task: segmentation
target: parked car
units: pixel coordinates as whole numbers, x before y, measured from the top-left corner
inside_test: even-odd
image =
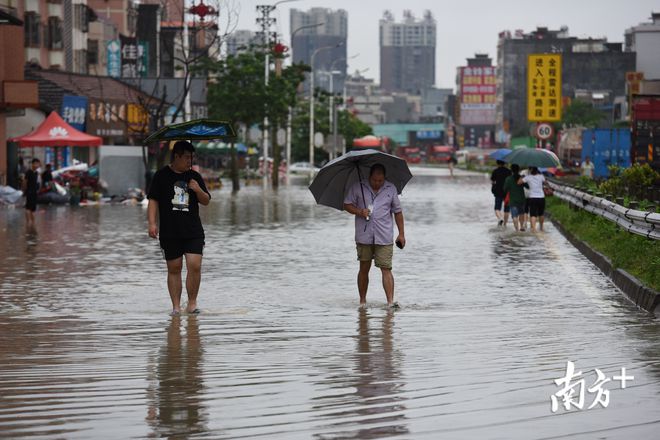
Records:
[[[314,166],[308,162],[295,162],[297,163],[292,163],[289,169],[291,173],[310,173],[310,171],[314,173],[317,173],[320,169]]]

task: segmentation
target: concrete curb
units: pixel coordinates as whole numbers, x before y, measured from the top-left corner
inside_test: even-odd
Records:
[[[595,265],[607,276],[611,279],[616,286],[622,291],[627,298],[640,308],[652,314],[660,303],[660,293],[646,286],[633,276],[622,269],[615,269],[612,264],[609,258],[592,248],[586,243],[580,240],[571,233],[556,219],[549,218],[555,226],[566,238],[572,244]]]

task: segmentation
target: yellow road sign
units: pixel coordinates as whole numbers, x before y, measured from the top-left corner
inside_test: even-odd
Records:
[[[561,63],[561,54],[530,54],[528,57],[527,76],[527,82],[528,120],[535,122],[553,122],[561,120],[562,101],[561,92],[562,88]]]

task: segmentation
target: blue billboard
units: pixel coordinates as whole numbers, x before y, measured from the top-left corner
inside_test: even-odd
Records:
[[[66,122],[74,128],[80,131],[85,131],[85,124],[87,111],[88,101],[87,97],[71,95],[64,95],[62,100],[61,115]]]

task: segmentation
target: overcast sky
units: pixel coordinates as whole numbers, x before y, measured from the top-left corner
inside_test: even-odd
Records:
[[[391,10],[397,21],[401,20],[404,8],[411,10],[416,17],[422,17],[424,9],[430,10],[437,22],[436,69],[436,86],[451,88],[455,86],[456,67],[466,64],[466,58],[471,57],[477,52],[490,54],[495,65],[498,35],[499,31],[522,29],[526,34],[541,25],[557,30],[563,25],[569,26],[569,35],[579,37],[606,37],[611,42],[622,42],[625,29],[650,20],[651,11],[660,12],[660,2],[656,0],[555,0],[544,2],[529,0],[454,0],[409,0],[405,1],[383,0],[301,0],[278,5],[273,16],[277,18],[276,29],[283,37],[283,42],[289,46],[289,9],[294,8],[304,10],[314,7],[323,7],[346,10],[348,14],[348,56],[360,54],[349,62],[349,70],[370,68],[364,75],[379,80],[379,21],[386,9]],[[246,0],[229,0],[237,13],[236,29],[257,30],[256,20],[256,4],[274,4],[276,1]]]

